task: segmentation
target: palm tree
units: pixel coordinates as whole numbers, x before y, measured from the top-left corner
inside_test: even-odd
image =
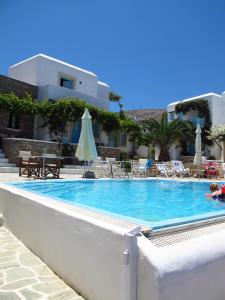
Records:
[[[143,144],[147,146],[152,145],[153,147],[158,146],[160,150],[160,154],[159,159],[161,161],[169,161],[169,149],[172,144],[177,141],[185,140],[194,141],[194,127],[192,123],[188,121],[184,121],[182,120],[176,119],[172,121],[168,121],[167,114],[165,111],[162,115],[160,120],[158,121],[154,119],[148,119],[141,122],[142,126],[142,130],[144,131],[143,136]]]

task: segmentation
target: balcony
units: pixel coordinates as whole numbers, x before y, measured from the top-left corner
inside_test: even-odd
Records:
[[[73,97],[81,99],[85,101],[89,104],[94,106],[97,108],[101,109],[108,110],[109,104],[109,100],[101,98],[94,97],[86,94],[80,93],[74,90],[59,86],[51,85],[43,85],[45,86],[40,86],[38,89],[38,99],[42,100],[45,99],[55,99],[55,100],[64,98],[69,97]]]

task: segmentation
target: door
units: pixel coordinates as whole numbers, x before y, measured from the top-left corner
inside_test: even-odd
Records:
[[[81,120],[78,120],[80,121],[77,121],[74,123],[74,127],[72,131],[72,143],[78,143],[79,141],[80,134],[81,130]]]

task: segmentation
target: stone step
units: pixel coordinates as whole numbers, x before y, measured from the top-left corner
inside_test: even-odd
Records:
[[[16,167],[16,164],[5,162],[0,162],[0,167]]]
[[[5,154],[1,152],[0,153],[0,158],[5,158]]]
[[[63,168],[68,169],[81,169],[84,167],[80,165],[64,165]]]
[[[61,168],[60,171],[61,174],[70,174],[79,175],[83,175],[84,171],[84,169],[79,169],[65,168]]]
[[[18,173],[19,172],[19,168],[15,167],[1,167],[0,165],[0,173]]]
[[[8,159],[6,158],[4,158],[0,157],[0,163],[8,163]]]

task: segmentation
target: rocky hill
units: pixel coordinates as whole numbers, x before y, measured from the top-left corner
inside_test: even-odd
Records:
[[[146,119],[153,118],[157,120],[161,118],[162,113],[166,111],[166,109],[138,109],[136,110],[129,110],[125,111],[126,115],[138,121],[140,121]]]

